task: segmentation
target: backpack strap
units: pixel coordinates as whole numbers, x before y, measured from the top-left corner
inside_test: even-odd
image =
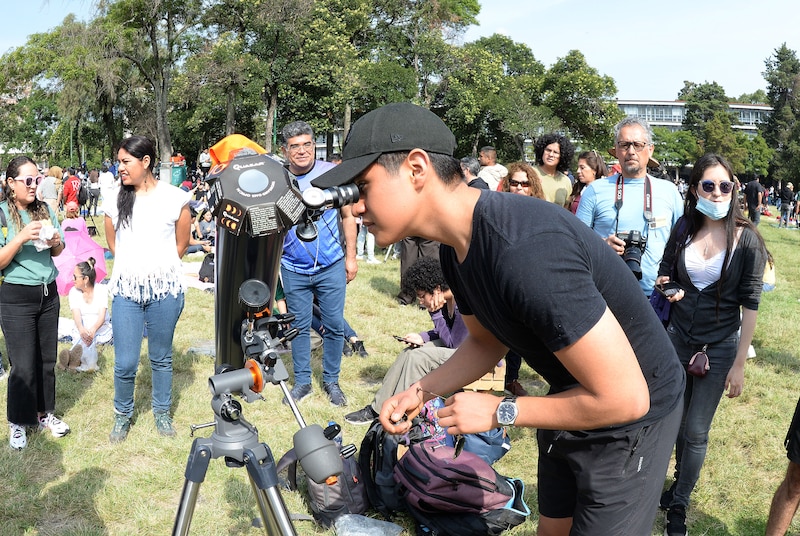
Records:
[[[0,225],[2,229],[3,239],[7,238],[8,232],[7,218],[4,209],[3,211],[3,206],[7,207],[7,203],[0,203]]]
[[[388,519],[390,514],[380,499],[375,482],[375,471],[379,468],[378,453],[382,447],[378,444],[379,440],[378,435],[383,430],[379,420],[375,419],[363,439],[358,454],[358,463],[361,469],[362,478],[369,502],[371,505]]]

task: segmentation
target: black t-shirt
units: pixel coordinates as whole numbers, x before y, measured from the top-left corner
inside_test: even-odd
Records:
[[[745,187],[745,196],[747,201],[748,207],[757,207],[759,203],[758,198],[759,192],[764,193],[765,189],[756,179],[747,183]]]
[[[453,247],[442,245],[440,255],[444,274],[455,296],[462,315],[474,315],[481,324],[512,350],[516,352],[551,385],[551,394],[569,389],[578,383],[553,353],[577,341],[599,322],[607,306],[620,323],[638,359],[650,392],[650,410],[642,419],[625,427],[655,422],[675,408],[683,393],[685,376],[670,340],[632,273],[619,256],[592,230],[563,208],[531,197],[510,194],[482,192],[472,217],[472,237],[468,253],[463,263],[459,265]]]

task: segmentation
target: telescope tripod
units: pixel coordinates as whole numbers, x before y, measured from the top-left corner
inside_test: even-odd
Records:
[[[215,426],[215,432],[208,438],[196,438],[192,444],[185,472],[185,481],[173,530],[173,536],[188,534],[200,487],[205,477],[211,459],[224,457],[227,467],[245,467],[258,504],[263,524],[269,535],[296,535],[289,513],[278,488],[279,482],[274,457],[268,445],[259,441],[257,428],[243,418],[241,404],[228,393],[214,395],[211,402],[215,417],[213,422],[192,426],[192,433],[199,428]],[[286,398],[294,405],[284,380],[289,377],[285,368],[279,360],[275,365],[279,370],[273,374],[273,382],[280,385]]]

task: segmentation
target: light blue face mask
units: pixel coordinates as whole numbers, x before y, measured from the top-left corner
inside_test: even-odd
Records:
[[[715,221],[723,218],[728,214],[730,207],[730,200],[723,202],[714,202],[698,195],[696,207],[698,211]]]

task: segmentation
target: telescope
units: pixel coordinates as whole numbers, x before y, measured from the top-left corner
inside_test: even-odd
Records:
[[[209,172],[209,206],[217,222],[215,249],[215,338],[216,364],[242,368],[244,364],[239,329],[245,313],[235,302],[240,287],[246,280],[255,279],[266,283],[271,296],[263,313],[268,316],[274,305],[274,297],[280,271],[280,261],[285,234],[295,224],[300,240],[313,241],[316,237],[316,222],[324,210],[341,207],[358,201],[358,189],[353,185],[324,189],[312,187],[301,193],[296,181],[279,162],[270,157],[243,150],[230,161],[216,165]]]
[[[229,161],[218,164],[209,171],[209,207],[216,219],[215,264],[215,331],[216,373],[208,379],[214,421],[192,426],[192,436],[197,429],[214,427],[211,437],[194,439],[185,472],[185,481],[172,534],[183,536],[188,534],[199,491],[211,459],[223,457],[228,467],[246,467],[267,534],[291,536],[296,534],[280,492],[275,460],[267,443],[259,441],[257,428],[245,419],[239,397],[249,403],[262,398],[261,392],[269,382],[279,386],[300,428],[293,437],[294,453],[307,476],[317,483],[330,482],[343,471],[342,459],[356,452],[353,444],[341,449],[332,439],[340,428],[336,424],[326,427],[306,424],[286,385],[289,375],[276,350],[297,335],[297,330],[288,328],[295,317],[290,314],[272,314],[285,233],[296,224],[299,239],[310,241],[317,237],[316,222],[324,211],[358,201],[358,189],[352,185],[321,190],[313,187],[301,193],[296,180],[280,163],[267,156],[244,149]]]

